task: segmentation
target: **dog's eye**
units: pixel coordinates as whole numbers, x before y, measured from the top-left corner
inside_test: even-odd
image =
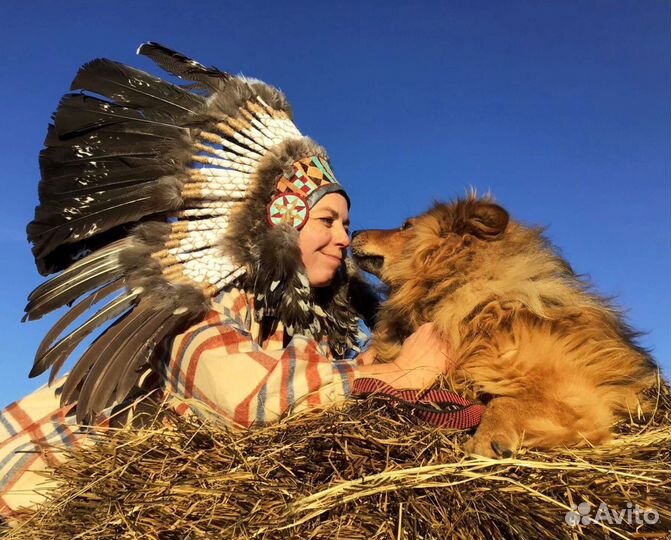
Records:
[[[413,225],[411,221],[410,220],[406,220],[400,228],[401,231],[404,231],[409,229],[412,228]]]

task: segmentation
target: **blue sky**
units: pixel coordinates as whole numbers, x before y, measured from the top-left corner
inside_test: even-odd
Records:
[[[152,39],[223,70],[258,77],[283,89],[293,104],[298,127],[328,148],[338,178],[346,185],[352,199],[352,228],[392,227],[427,208],[433,200],[462,196],[469,187],[491,192],[520,221],[548,226],[547,234],[579,273],[589,274],[598,291],[616,297],[634,327],[648,333],[641,340],[671,374],[671,3],[661,0],[540,2],[536,1],[322,2],[152,2],[119,0],[113,3],[71,1],[10,3],[1,9],[4,29],[0,38],[5,83],[0,86],[2,120],[0,146],[4,192],[0,222],[2,296],[0,356],[0,407],[44,383],[46,378],[27,380],[35,348],[55,317],[24,324],[19,323],[28,292],[40,283],[24,233],[37,201],[38,155],[50,115],[81,64],[95,57],[108,57],[160,74],[149,60],[134,55],[138,44]]]

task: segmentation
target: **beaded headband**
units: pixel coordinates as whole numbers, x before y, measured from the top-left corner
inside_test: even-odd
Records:
[[[328,161],[317,156],[310,156],[292,163],[293,175],[289,178],[282,176],[277,185],[277,193],[268,204],[267,211],[268,222],[273,225],[287,224],[299,230],[304,226],[309,217],[309,211],[324,195],[334,192],[341,192],[347,200],[349,206],[349,200],[343,188],[334,175]]]

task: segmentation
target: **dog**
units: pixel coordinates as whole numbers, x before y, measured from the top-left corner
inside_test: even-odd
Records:
[[[465,444],[465,453],[493,457],[510,457],[522,446],[538,448],[593,445],[607,441],[619,416],[640,414],[651,406],[644,397],[645,390],[658,385],[659,369],[649,353],[635,343],[638,335],[625,323],[622,315],[609,301],[593,292],[589,284],[575,273],[538,228],[529,227],[510,219],[508,212],[489,197],[478,198],[473,194],[450,203],[436,203],[429,211],[406,221],[399,229],[358,231],[353,234],[352,254],[360,268],[378,277],[389,289],[389,297],[381,306],[371,339],[379,361],[394,361],[404,340],[421,325],[431,321],[442,338],[448,340],[454,355],[446,377],[455,391],[488,404],[474,436]]]

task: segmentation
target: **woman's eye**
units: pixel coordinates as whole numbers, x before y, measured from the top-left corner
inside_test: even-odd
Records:
[[[335,220],[333,218],[327,217],[318,218],[318,220],[319,220],[329,227],[332,226]]]

